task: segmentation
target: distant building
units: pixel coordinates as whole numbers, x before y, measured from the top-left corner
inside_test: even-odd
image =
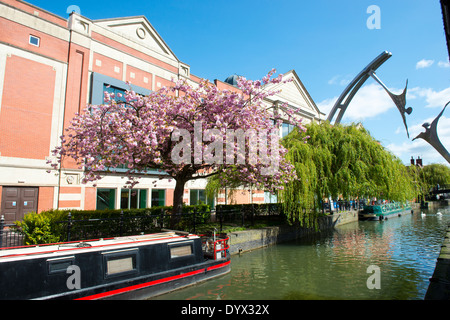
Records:
[[[118,92],[125,91],[129,80],[137,93],[146,94],[172,84],[171,79],[184,79],[194,85],[200,81],[200,77],[193,75],[188,64],[179,59],[144,16],[94,20],[73,13],[66,19],[20,0],[0,0],[0,212],[8,222],[19,220],[28,212],[45,210],[53,208],[71,209],[135,208],[162,205],[171,205],[175,184],[166,178],[158,182],[156,189],[152,184],[161,174],[150,170],[133,190],[123,189],[125,178],[119,169],[117,173],[107,176],[98,182],[96,187],[90,184],[81,184],[83,173],[70,159],[64,160],[58,174],[48,174],[49,166],[46,162],[51,156],[51,152],[60,142],[60,137],[76,112],[80,112],[88,103],[102,104],[104,90]],[[267,101],[268,106],[286,102],[308,121],[320,121],[324,118],[293,69],[284,76],[294,78],[293,82],[273,87],[283,87],[283,92]],[[184,198],[185,203],[220,201],[224,199],[205,199],[205,179],[187,182]],[[274,200],[260,191],[256,191],[251,195],[235,200],[239,202],[269,202]],[[223,82],[216,79],[215,84],[220,88],[235,88],[232,78]],[[282,135],[289,133],[292,128],[287,122],[282,129]]]
[[[410,163],[414,166],[415,165],[421,167],[423,167],[423,163],[421,158],[419,156],[415,161],[414,157],[411,157]]]

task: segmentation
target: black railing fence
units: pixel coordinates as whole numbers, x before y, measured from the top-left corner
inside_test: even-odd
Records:
[[[362,199],[358,200],[332,200],[333,210],[331,210],[330,203],[331,202],[322,202],[322,212],[327,212],[331,213],[333,211],[339,212],[341,211],[358,210],[362,210],[364,206],[365,202],[366,204],[368,200]]]
[[[128,215],[121,211],[119,216],[82,219],[75,219],[73,214],[68,210],[67,220],[54,221],[52,227],[54,235],[59,237],[60,242],[80,241],[84,240],[117,237],[158,232],[162,229],[172,228],[193,233],[197,232],[199,226],[212,222],[219,223],[218,231],[222,232],[224,223],[240,226],[253,226],[262,221],[280,221],[284,219],[281,209],[281,205],[274,204],[260,205],[251,205],[218,205],[215,210],[199,210],[195,208],[183,213],[173,214],[164,208],[157,214],[153,210],[152,214],[134,215]],[[14,225],[5,225],[3,217],[0,221],[0,248],[22,246],[26,237],[20,228]]]
[[[216,205],[216,221],[220,222],[220,231],[222,231],[223,223],[231,223],[242,226],[253,226],[262,221],[281,221],[285,219],[281,208],[282,204],[243,204],[239,205]]]
[[[194,209],[192,212],[186,213],[173,214],[161,208],[160,214],[153,214],[137,216],[128,216],[121,212],[119,217],[84,219],[74,220],[69,212],[67,220],[57,222],[60,228],[65,230],[65,238],[61,241],[71,241],[92,239],[116,237],[120,237],[129,235],[144,234],[159,232],[163,229],[172,227],[176,229],[196,233],[197,226],[209,222],[209,215],[205,218],[205,213],[211,213],[211,211],[205,212],[198,212]]]
[[[6,224],[5,221],[4,216],[0,216],[0,248],[7,247],[13,247],[22,246],[24,241],[24,237],[23,233],[19,230],[15,224]]]

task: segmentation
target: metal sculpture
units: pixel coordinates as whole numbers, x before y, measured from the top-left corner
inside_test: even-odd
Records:
[[[425,132],[422,132],[417,136],[413,139],[413,141],[419,138],[423,139],[436,149],[450,164],[450,154],[442,144],[439,139],[437,133],[437,125],[439,120],[446,108],[450,101],[449,101],[443,109],[430,125],[427,121],[422,125],[425,129]]]
[[[405,113],[409,115],[412,111],[411,106],[405,109],[406,103],[406,98],[407,84],[402,94],[398,95],[392,93],[388,89],[375,74],[375,70],[377,69],[392,56],[392,53],[384,51],[363,69],[346,88],[336,102],[329,115],[327,120],[331,123],[332,119],[339,108],[340,110],[336,119],[335,124],[340,123],[341,120],[349,104],[357,92],[369,77],[374,78],[386,91],[396,105],[401,114],[407,133],[409,139],[409,134],[406,122]]]

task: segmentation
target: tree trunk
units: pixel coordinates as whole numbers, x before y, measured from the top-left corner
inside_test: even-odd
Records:
[[[172,217],[171,222],[171,228],[175,227],[178,223],[180,219],[180,217],[178,214],[182,213],[183,198],[184,192],[185,180],[183,179],[176,179],[176,184],[174,192],[173,201]]]

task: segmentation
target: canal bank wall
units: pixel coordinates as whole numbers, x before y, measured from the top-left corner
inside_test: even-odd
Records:
[[[232,232],[228,234],[229,238],[230,252],[231,255],[242,253],[286,241],[294,240],[305,236],[317,233],[318,231],[312,228],[301,228],[294,226],[287,226],[267,227],[259,229]],[[358,220],[358,210],[353,210],[351,211],[341,212],[319,218],[319,230],[327,230],[337,226],[356,221]]]
[[[449,226],[442,245],[439,257],[437,259],[435,270],[433,274],[432,278],[430,278],[430,283],[427,292],[425,296],[425,300],[450,300],[450,226]]]

